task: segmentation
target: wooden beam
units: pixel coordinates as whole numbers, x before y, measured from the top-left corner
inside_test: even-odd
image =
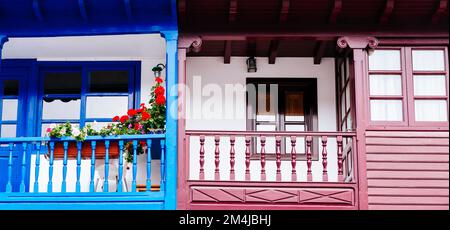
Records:
[[[186,23],[186,0],[178,0],[178,14],[179,22],[182,26],[183,25]]]
[[[440,0],[439,2],[439,6],[437,7],[435,12],[432,17],[432,23],[435,24],[439,23],[440,22],[442,17],[444,16],[447,11],[448,5],[448,0]]]
[[[44,21],[43,15],[39,4],[39,0],[33,0],[32,4],[33,10],[35,16],[40,22]]]
[[[131,20],[132,18],[131,2],[131,0],[123,0],[124,2],[124,4],[125,14],[128,20]]]
[[[270,42],[269,53],[269,64],[275,64],[278,51],[280,40],[276,39],[278,40],[273,40]]]
[[[78,0],[78,3],[80,14],[83,20],[86,21],[88,20],[88,16],[85,3],[85,0]]]
[[[224,64],[230,64],[231,62],[231,60],[232,42],[231,40],[227,40],[226,42],[225,40],[224,55]]]
[[[289,11],[290,5],[290,0],[281,0],[281,6],[279,22],[281,24],[285,24],[287,22],[288,18]]]
[[[247,38],[247,56],[252,57],[252,56],[255,57],[256,55],[256,39],[254,38]]]
[[[336,24],[337,20],[338,17],[342,10],[342,0],[335,0],[331,12],[329,19],[329,23],[332,24]]]
[[[230,0],[229,14],[228,21],[230,23],[231,23],[235,22],[237,13],[237,0]]]
[[[327,46],[328,43],[325,41],[317,41],[314,51],[314,64],[316,65],[321,64],[321,60],[325,53]]]
[[[386,3],[383,11],[380,17],[379,23],[381,24],[385,24],[388,23],[393,12],[395,4],[395,0],[386,0]]]

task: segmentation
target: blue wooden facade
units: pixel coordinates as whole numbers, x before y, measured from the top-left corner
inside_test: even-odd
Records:
[[[79,143],[72,139],[52,140],[41,137],[39,129],[41,120],[37,118],[42,106],[38,99],[42,93],[38,91],[39,78],[38,63],[34,60],[12,60],[0,61],[0,77],[13,76],[22,82],[18,95],[20,99],[19,108],[27,113],[19,113],[16,121],[4,121],[5,124],[15,124],[19,131],[16,138],[0,138],[0,186],[5,186],[0,189],[0,209],[176,209],[177,173],[177,117],[170,114],[171,110],[177,112],[177,90],[174,86],[178,84],[177,73],[177,51],[178,35],[176,11],[176,0],[100,0],[96,1],[74,0],[51,0],[47,1],[31,0],[0,0],[0,57],[3,44],[8,42],[8,38],[19,37],[87,36],[94,35],[151,34],[158,33],[166,40],[166,101],[167,107],[166,134],[156,134],[109,137],[90,137],[85,141],[92,146],[90,191],[80,191],[79,184],[81,157],[81,148]],[[136,191],[136,157],[131,165],[133,178],[131,191],[121,191],[121,186],[114,192],[106,190],[94,192],[92,188],[93,171],[96,161],[96,143],[104,143],[106,149],[105,164],[109,161],[109,145],[116,141],[121,148],[125,141],[144,141],[149,146],[158,144],[162,146],[159,150],[161,179],[158,191],[151,191],[152,182],[150,181],[152,154],[148,154],[146,165],[147,181],[143,192]],[[40,154],[49,154],[49,179],[57,173],[62,173],[61,192],[52,192],[53,185],[51,179],[47,182],[50,189],[40,193],[38,183],[40,159]],[[77,145],[77,183],[75,192],[67,192],[65,186],[70,142]],[[62,144],[64,151],[64,157],[62,161],[62,172],[53,172],[53,154],[57,142]],[[131,90],[128,96],[138,98],[139,90]],[[124,166],[124,161],[119,157],[119,169]],[[34,184],[29,184],[31,174],[35,177]],[[140,103],[136,100],[130,107],[137,107]],[[119,178],[123,177],[121,169],[119,171]],[[104,173],[108,176],[108,165]],[[35,166],[32,173],[31,165]],[[36,156],[33,161],[31,156]],[[44,65],[49,63],[39,63]]]

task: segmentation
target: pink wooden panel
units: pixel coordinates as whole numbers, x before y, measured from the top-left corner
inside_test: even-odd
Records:
[[[367,145],[366,148],[367,153],[449,153],[449,151],[448,146],[419,146],[421,147],[415,146],[400,146],[396,147],[390,146],[379,146]]]
[[[448,171],[449,169],[449,164],[447,163],[407,163],[387,162],[368,162],[367,165],[367,170],[408,170],[412,171],[416,170],[429,171],[427,170],[436,171]]]
[[[449,197],[416,197],[418,196],[410,197],[404,197],[382,196],[369,196],[369,204],[438,204],[436,205],[445,204],[449,205]]]
[[[279,189],[281,190],[275,189],[246,189],[246,202],[258,202],[279,203],[298,203],[298,195],[296,190],[290,189]]]
[[[215,202],[243,202],[245,197],[244,190],[239,188],[228,188],[224,189],[212,188],[203,188],[199,187],[201,188],[193,188],[192,191],[192,201]]]
[[[404,145],[425,146],[431,146],[435,145],[440,146],[448,146],[449,144],[449,139],[447,138],[393,138],[389,137],[389,138],[372,137],[366,139],[366,144],[369,145],[390,145],[388,146],[397,145]]]
[[[370,179],[449,179],[449,172],[445,171],[368,171],[366,176]]]
[[[449,210],[449,205],[373,205],[373,204],[369,206],[370,211],[371,210]]]
[[[372,154],[367,154],[367,161],[372,161],[372,162],[376,161],[395,162],[449,162],[449,155],[447,154],[393,154],[378,154],[370,153]]]
[[[433,187],[444,188],[448,188],[449,184],[448,180],[415,180],[393,179],[389,180],[383,179],[370,179],[369,178],[368,183],[369,188],[372,187],[395,187],[402,188],[400,187],[418,188]]]
[[[369,196],[374,195],[383,195],[402,196],[449,196],[449,189],[445,188],[369,188],[369,190],[368,188]]]
[[[445,137],[449,138],[449,134],[448,131],[424,132],[426,131],[366,131],[366,137],[420,137],[425,138],[440,137],[445,138]]]

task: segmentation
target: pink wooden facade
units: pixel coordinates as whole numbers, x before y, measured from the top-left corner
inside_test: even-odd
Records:
[[[350,92],[347,103],[352,108],[342,114],[338,108],[337,130],[342,130],[342,121],[351,116],[351,131],[324,132],[320,130],[309,132],[283,132],[200,130],[187,130],[184,117],[186,103],[184,89],[180,89],[179,150],[178,209],[185,209],[404,209],[449,209],[449,132],[448,111],[444,122],[417,122],[414,114],[415,100],[442,100],[449,104],[448,28],[439,27],[445,24],[442,20],[449,17],[446,11],[449,1],[437,1],[429,7],[425,1],[411,1],[410,3],[423,9],[423,14],[432,15],[427,22],[432,25],[428,31],[423,30],[426,26],[419,24],[416,29],[408,27],[403,31],[399,28],[406,23],[400,13],[408,14],[404,1],[374,1],[366,3],[369,9],[378,4],[382,5],[381,15],[373,16],[378,25],[386,26],[370,32],[361,25],[351,25],[340,31],[319,23],[322,30],[290,28],[283,32],[275,28],[283,28],[284,23],[296,15],[298,1],[281,1],[278,25],[269,24],[266,28],[249,24],[239,26],[233,23],[240,17],[250,21],[250,12],[239,14],[239,1],[230,9],[227,23],[213,28],[206,22],[196,28],[189,24],[188,15],[200,17],[200,13],[188,12],[196,6],[185,7],[190,1],[181,1],[179,12],[182,27],[179,48],[179,83],[186,83],[188,65],[186,61],[187,56],[223,56],[225,64],[230,62],[230,55],[246,56],[255,52],[268,54],[269,64],[274,64],[277,56],[314,57],[314,63],[320,63],[321,58],[327,55],[330,46],[336,49],[339,55],[334,56],[338,67],[341,59],[349,61],[347,84]],[[411,50],[444,50],[445,69],[437,71],[413,71]],[[388,74],[401,75],[401,96],[387,96],[371,95],[369,79],[372,74]],[[413,79],[415,75],[445,75],[445,96],[414,96]],[[386,49],[401,50],[401,69],[393,71],[374,71],[369,68],[369,52]],[[371,100],[402,100],[402,121],[371,121]],[[339,27],[339,22],[357,16],[347,8],[352,1],[332,1],[328,23]],[[301,51],[295,55],[290,51],[279,49],[279,42],[294,41],[306,44],[312,39],[316,50],[311,54]],[[281,142],[291,140],[290,159],[289,164],[282,164],[280,150]],[[295,150],[296,140],[295,136],[305,138],[306,150],[305,159],[296,158]],[[275,140],[275,155],[270,159],[266,153],[266,143],[269,138]],[[337,167],[338,180],[329,182],[327,168]],[[313,151],[320,156],[320,170],[311,166]],[[268,180],[268,162],[274,163],[274,179]],[[214,160],[213,168],[205,168],[205,155]],[[323,148],[314,150],[310,145],[313,139],[318,141]],[[261,41],[257,47],[254,40],[270,40],[267,51]],[[254,149],[249,146],[255,146],[260,155],[257,159],[251,158]],[[282,179],[281,173],[289,170],[289,180]],[[221,174],[222,165],[227,165],[226,177]],[[336,157],[337,161],[331,166],[328,157]],[[321,181],[312,180],[312,175],[321,175]],[[214,146],[211,151],[205,150],[207,143]],[[336,151],[328,151],[331,144],[336,145]],[[298,170],[297,164],[304,164],[303,172]],[[196,155],[196,162],[191,162],[190,155]],[[251,162],[258,165],[257,169],[249,167]],[[255,32],[242,32],[242,28],[247,28]],[[336,107],[341,106],[338,93]],[[233,46],[248,50],[242,52]],[[193,164],[196,177],[192,176]],[[300,180],[300,175],[305,176],[306,180]],[[367,9],[358,4],[358,9]],[[336,70],[336,79],[341,78]],[[200,48],[204,49],[200,53],[196,53]],[[240,167],[242,176],[237,172]]]

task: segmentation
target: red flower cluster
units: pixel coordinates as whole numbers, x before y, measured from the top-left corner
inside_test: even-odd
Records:
[[[120,122],[123,123],[124,123],[129,120],[129,117],[126,115],[122,115],[124,116],[120,117]]]
[[[154,91],[154,92],[156,96],[155,103],[158,105],[164,105],[166,101],[164,94],[165,93],[165,89],[161,86],[157,86]],[[160,81],[159,83],[158,79],[162,80],[159,78],[160,77],[156,78],[156,81],[159,85]]]
[[[155,81],[159,84],[163,82],[162,78],[160,77],[156,77]]]

